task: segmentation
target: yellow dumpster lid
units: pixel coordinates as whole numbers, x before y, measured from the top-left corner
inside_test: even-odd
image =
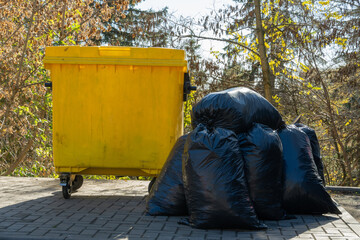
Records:
[[[126,65],[158,66],[172,66],[187,67],[187,62],[185,59],[185,51],[183,50],[163,48],[148,48],[126,47],[102,46],[91,47],[75,46],[57,46],[55,47],[46,47],[46,52],[44,60],[43,60],[45,64],[93,64]]]

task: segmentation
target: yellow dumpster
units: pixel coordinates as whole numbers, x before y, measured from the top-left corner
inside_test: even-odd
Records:
[[[64,197],[69,198],[72,191],[82,185],[82,174],[133,176],[156,176],[160,171],[170,151],[178,137],[183,134],[183,95],[189,92],[189,82],[186,78],[187,64],[184,50],[156,48],[60,46],[62,47],[47,47],[44,62],[46,68],[50,70],[51,75],[53,100],[53,151],[55,170],[59,174]]]

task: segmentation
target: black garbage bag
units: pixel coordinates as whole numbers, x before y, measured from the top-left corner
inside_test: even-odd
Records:
[[[283,124],[282,118],[279,112],[263,97],[254,91],[244,87],[238,87],[219,92],[211,93],[206,96],[193,107],[191,115],[192,121],[192,127],[195,128],[200,123],[201,123],[210,128],[219,127],[231,130],[237,133],[245,132],[249,130],[254,122],[264,124],[276,130]]]
[[[320,147],[317,136],[315,130],[303,124],[299,123],[295,123],[295,127],[296,125],[298,128],[306,133],[310,141],[312,152],[313,157],[315,164],[317,168],[318,173],[322,180],[323,182],[324,187],[325,185],[324,168],[322,160],[320,151]]]
[[[318,173],[312,156],[310,142],[305,132],[304,132],[292,124],[278,131],[283,147],[283,154],[285,171],[284,190],[283,202],[285,210],[290,213],[299,214],[315,214],[332,213],[339,214],[341,213],[323,186],[322,181]]]
[[[187,135],[184,135],[178,139],[168,157],[161,171],[148,196],[146,209],[148,214],[155,216],[165,215],[170,216],[183,216],[188,215],[188,210],[187,210],[182,177],[182,156]]]
[[[188,136],[183,155],[183,175],[185,194],[190,216],[189,222],[192,227],[206,229],[216,228],[220,229],[225,228],[235,228],[262,229],[267,227],[260,223],[257,217],[249,196],[244,170],[244,163],[239,150],[237,137],[235,133],[229,130],[218,128],[210,130],[200,123],[197,128]]]
[[[257,215],[260,219],[275,220],[285,219],[287,217],[282,203],[283,187],[282,178],[283,174],[282,143],[276,131],[262,124],[255,124],[248,133],[242,133],[238,135],[240,150],[244,158],[245,162],[246,176],[248,184],[250,196],[253,203]]]

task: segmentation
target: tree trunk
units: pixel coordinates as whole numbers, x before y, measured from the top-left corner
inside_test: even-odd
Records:
[[[331,105],[331,99],[328,90],[327,86],[322,77],[319,69],[317,65],[315,60],[314,61],[314,62],[319,79],[321,84],[323,88],[324,94],[325,99],[329,115],[330,125],[330,132],[332,132],[335,140],[335,144],[339,144],[343,157],[350,186],[353,186],[352,171],[350,159],[348,157],[347,151],[346,147],[342,141],[338,130],[335,123],[334,115],[335,115]],[[313,59],[315,59],[315,58],[313,55]]]
[[[344,160],[342,160],[342,158],[340,150],[338,146],[337,139],[334,132],[335,131],[331,131],[331,126],[328,126],[330,133],[331,136],[333,140],[333,144],[336,151],[336,153],[342,172],[343,175],[341,184],[340,185],[342,186],[346,184],[346,179],[348,178],[347,169],[345,165]]]
[[[66,4],[67,6],[66,1],[64,1],[62,11],[62,16],[61,29],[59,41],[60,44],[63,45],[62,41],[65,39],[65,32],[64,34],[65,26],[65,20],[66,6]]]
[[[260,57],[263,76],[263,82],[265,97],[269,102],[273,102],[272,96],[273,92],[274,84],[274,77],[272,73],[270,68],[266,51],[265,41],[264,38],[264,30],[262,26],[261,9],[261,5],[260,0],[253,0],[255,1],[255,5],[256,27],[256,34],[258,41],[258,48]]]
[[[2,174],[3,176],[10,175],[16,168],[25,158],[25,157],[29,150],[32,146],[33,145],[33,141],[34,140],[30,139],[26,146],[23,149],[19,155],[16,161],[12,164],[11,165],[7,171],[3,174]]]

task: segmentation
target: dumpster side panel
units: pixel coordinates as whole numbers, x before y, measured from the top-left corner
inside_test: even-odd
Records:
[[[160,169],[176,140],[183,133],[182,102],[182,95],[184,67],[165,67],[110,65],[98,65],[51,64],[51,75],[53,83],[54,115],[54,163],[56,168],[92,168],[91,174],[97,174],[96,169],[139,169]],[[132,175],[133,170],[128,173]]]

